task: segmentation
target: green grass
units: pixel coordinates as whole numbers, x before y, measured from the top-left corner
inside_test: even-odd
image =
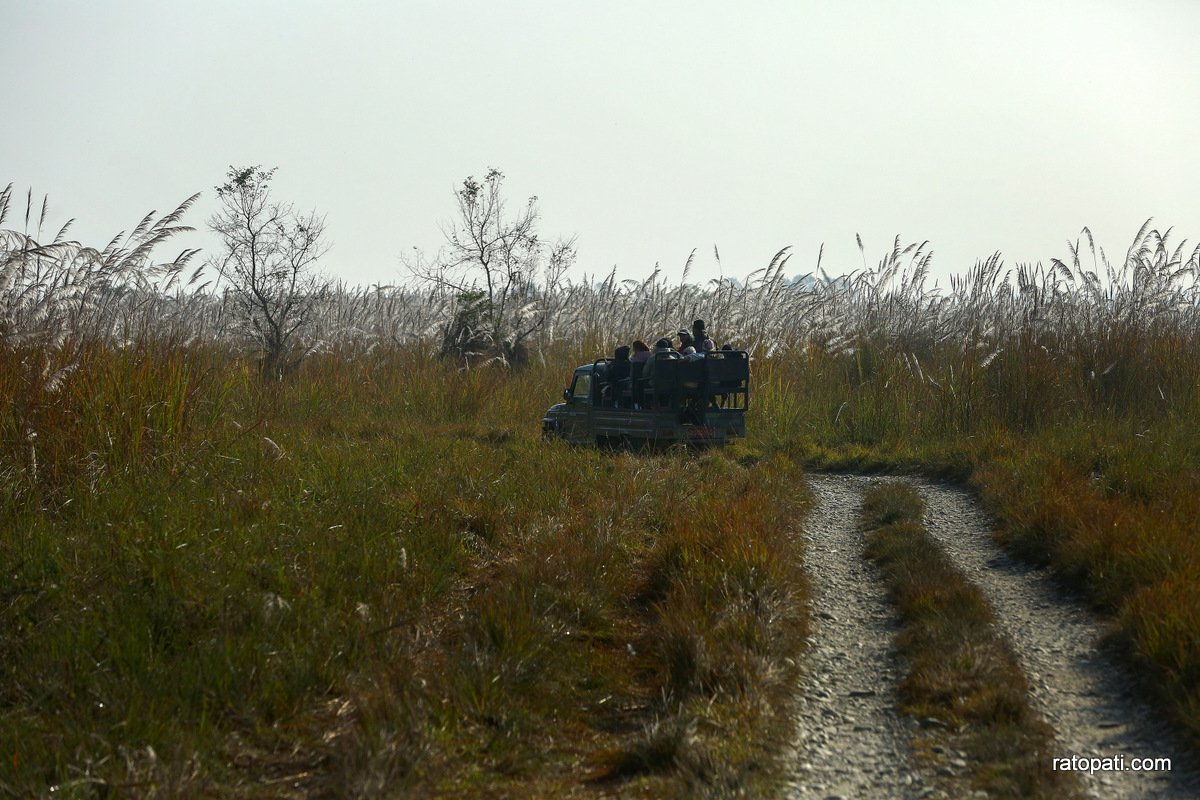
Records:
[[[37,428],[36,458],[12,442],[9,464],[22,465],[5,487],[0,573],[10,576],[0,607],[1,790],[14,794],[199,793],[275,796],[277,792],[429,795],[550,796],[620,790],[646,796],[756,790],[779,779],[778,754],[792,724],[784,712],[805,630],[805,587],[794,527],[805,509],[801,473],[782,455],[744,466],[721,454],[609,455],[540,441],[537,420],[563,369],[463,372],[399,350],[365,359],[314,358],[294,383],[262,385],[251,366],[215,351],[148,347],[87,355],[68,390],[54,395],[22,422]]]

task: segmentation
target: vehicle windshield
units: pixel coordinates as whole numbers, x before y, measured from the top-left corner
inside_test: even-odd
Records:
[[[577,401],[584,402],[588,402],[590,397],[591,381],[591,375],[585,373],[576,376],[573,388],[572,397]]]

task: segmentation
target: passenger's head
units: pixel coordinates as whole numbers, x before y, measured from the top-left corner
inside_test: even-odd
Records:
[[[623,345],[616,348],[614,352],[615,359],[618,361],[625,361],[629,360],[630,352],[630,347],[627,345]]]
[[[680,335],[680,344],[681,350],[689,347],[693,347],[695,343],[692,335],[686,332],[682,332]]]
[[[701,319],[696,319],[692,325],[692,331],[695,338],[700,339],[705,338],[705,322]]]
[[[634,352],[646,352],[650,349],[643,340],[638,339],[634,341],[632,347]]]
[[[656,348],[671,348],[672,344],[670,339],[664,337],[658,340],[655,345]]]
[[[684,336],[690,336],[690,332],[685,328],[680,328],[677,332],[676,336],[682,340]]]

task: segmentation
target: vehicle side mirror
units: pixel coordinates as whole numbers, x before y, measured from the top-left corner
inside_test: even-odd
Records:
[[[570,391],[568,388],[564,388],[563,393],[563,400],[569,403],[571,398]]]

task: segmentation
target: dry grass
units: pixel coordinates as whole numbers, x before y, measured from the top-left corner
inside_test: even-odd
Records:
[[[54,786],[67,793],[279,795],[554,796],[622,791],[651,797],[695,791],[751,791],[779,778],[775,756],[792,723],[782,711],[804,630],[804,585],[792,526],[802,512],[798,471],[782,456],[743,466],[722,455],[613,456],[541,442],[532,396],[551,396],[558,371],[461,371],[399,350],[353,360],[314,357],[291,384],[262,385],[252,364],[218,351],[146,343],[116,351],[93,350],[37,417],[36,458],[10,467],[10,478],[36,468],[38,478],[8,481],[2,509],[10,536],[0,549],[0,569],[12,578],[0,608],[0,695],[3,792],[37,795]],[[670,760],[637,757],[669,731],[681,731]]]
[[[746,720],[783,737],[778,698],[803,629],[799,554],[785,533],[797,514],[795,461],[863,468],[904,465],[972,479],[1020,553],[1049,562],[1118,617],[1123,644],[1176,719],[1200,732],[1200,579],[1195,537],[1200,371],[1198,257],[1146,225],[1117,266],[1091,245],[1044,269],[985,259],[946,289],[928,285],[928,248],[894,246],[874,268],[840,279],[789,280],[787,251],[742,281],[668,285],[657,272],[644,281],[557,282],[534,293],[548,316],[523,371],[443,363],[431,358],[456,312],[454,297],[402,287],[342,288],[318,305],[309,342],[315,353],[290,383],[263,386],[239,341],[227,298],[181,257],[160,265],[152,257],[179,227],[188,203],[97,250],[41,233],[46,219],[27,198],[24,230],[12,230],[12,189],[0,193],[0,382],[0,512],[10,536],[0,546],[0,671],[2,790],[35,793],[55,783],[98,795],[102,783],[141,792],[274,794],[341,786],[365,795],[389,780],[419,791],[520,793],[534,781],[552,795],[581,775],[623,777],[622,791],[735,791],[771,761]],[[650,339],[694,318],[755,354],[751,442],[705,461],[687,489],[675,473],[698,467],[678,456],[635,458],[544,447],[534,439],[543,405],[557,396],[571,367],[634,337]]]

